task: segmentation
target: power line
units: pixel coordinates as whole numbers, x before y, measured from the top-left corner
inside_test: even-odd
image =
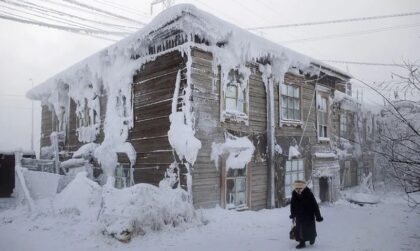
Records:
[[[402,67],[406,66],[404,64],[386,63],[382,63],[364,62],[351,61],[333,60],[322,60],[320,61],[326,62],[342,64],[348,64],[359,65],[376,66],[381,66],[398,67]]]
[[[145,23],[140,21],[136,20],[123,16],[107,11],[93,6],[82,3],[72,0],[64,0],[62,1],[66,2],[92,10],[96,12],[97,12],[109,15],[111,17],[112,17],[125,20],[128,21],[138,24],[145,25]]]
[[[101,21],[91,19],[83,17],[60,11],[50,8],[26,1],[21,1],[28,5],[29,6],[23,5],[21,6],[25,8],[27,7],[34,8],[44,13],[50,13],[54,15],[65,16],[72,18],[77,19],[91,23],[92,23],[103,26],[108,26],[106,27],[112,26],[117,28],[128,29],[139,29],[139,27],[130,26],[122,25],[115,24]],[[0,1],[4,1],[5,0],[0,0]]]
[[[253,30],[272,29],[281,28],[294,27],[311,26],[316,25],[333,24],[351,22],[355,22],[366,21],[384,19],[401,17],[417,15],[420,15],[420,12],[410,12],[406,13],[403,13],[386,15],[376,16],[363,17],[355,18],[340,19],[324,21],[313,22],[297,23],[278,25],[267,26],[253,27],[247,29],[249,30]]]
[[[420,23],[417,23],[413,24],[409,24],[394,26],[385,27],[374,29],[360,31],[347,33],[331,34],[330,35],[313,37],[300,39],[291,40],[283,41],[279,41],[282,43],[291,43],[306,42],[318,40],[324,40],[338,38],[345,37],[349,37],[353,36],[370,34],[380,32],[394,30],[401,29],[412,28],[420,26]]]
[[[97,30],[91,29],[87,29],[77,28],[59,25],[51,24],[47,23],[24,18],[22,17],[15,17],[7,15],[4,15],[0,14],[0,19],[4,19],[17,22],[36,25],[51,28],[57,29],[84,35],[115,35],[119,36],[131,34],[132,33],[116,32],[105,32]],[[116,40],[114,40],[102,37],[99,38],[114,41]]]

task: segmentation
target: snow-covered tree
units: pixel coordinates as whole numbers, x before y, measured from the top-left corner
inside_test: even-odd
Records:
[[[396,179],[402,186],[407,194],[420,191],[420,97],[420,72],[419,67],[413,64],[405,64],[406,75],[394,74],[397,82],[387,86],[393,88],[394,100],[387,99],[383,96],[387,102],[381,113],[381,118],[378,122],[379,126],[378,133],[379,144],[377,146],[377,151],[379,158],[379,163],[387,174]],[[415,201],[409,196],[410,200],[416,204],[420,203]]]

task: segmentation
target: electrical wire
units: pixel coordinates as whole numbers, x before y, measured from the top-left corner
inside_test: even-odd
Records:
[[[282,43],[292,43],[309,42],[314,41],[331,39],[361,35],[365,35],[380,32],[395,30],[399,29],[403,29],[419,27],[420,23],[416,23],[412,24],[409,24],[394,26],[385,27],[374,29],[360,31],[347,33],[331,34],[330,35],[313,37],[300,39],[281,41],[278,42]]]
[[[406,13],[402,13],[386,15],[375,16],[363,17],[355,18],[339,19],[335,20],[319,21],[315,22],[295,23],[290,24],[274,25],[268,26],[252,27],[246,29],[250,30],[274,29],[279,28],[295,27],[310,26],[317,25],[334,24],[352,22],[368,21],[392,18],[403,17],[409,16],[420,15],[420,12],[410,12]]]
[[[72,0],[62,0],[62,1],[70,3],[74,5],[80,6],[90,10],[108,15],[111,17],[120,19],[132,22],[138,24],[145,25],[146,23],[136,20],[123,16],[107,11],[96,7],[91,5],[89,5]]]
[[[406,66],[404,64],[386,63],[382,63],[364,62],[351,61],[335,60],[322,60],[320,61],[326,62],[344,64],[362,65],[373,66],[383,66],[398,67],[402,67]],[[414,65],[417,66],[419,65]]]

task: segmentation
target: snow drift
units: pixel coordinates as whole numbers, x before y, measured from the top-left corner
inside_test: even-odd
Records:
[[[79,172],[74,179],[54,200],[54,207],[57,213],[61,215],[80,217],[82,219],[96,224],[102,233],[109,235],[123,242],[129,241],[133,236],[146,234],[147,232],[163,230],[166,227],[176,227],[188,222],[194,222],[196,218],[193,205],[188,200],[188,193],[181,189],[173,189],[167,186],[163,185],[159,187],[147,184],[139,184],[123,189],[117,189],[111,186],[100,187],[98,184],[87,178],[87,172]]]

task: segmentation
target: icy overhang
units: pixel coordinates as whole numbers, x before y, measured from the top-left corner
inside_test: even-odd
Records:
[[[164,11],[143,28],[132,35],[116,43],[61,72],[32,89],[27,94],[28,99],[45,100],[55,92],[64,83],[70,87],[91,84],[95,82],[101,82],[107,85],[116,83],[110,82],[123,78],[127,80],[133,77],[136,67],[142,66],[140,62],[145,62],[144,58],[152,56],[155,52],[149,50],[150,46],[160,41],[163,34],[171,34],[171,31],[181,31],[187,40],[192,43],[197,42],[197,38],[201,39],[202,45],[208,47],[210,51],[215,52],[219,49],[228,50],[240,61],[256,62],[262,58],[267,59],[272,65],[277,67],[274,61],[279,61],[285,69],[280,70],[280,74],[288,70],[292,66],[302,70],[312,68],[312,71],[320,66],[328,74],[344,79],[351,77],[339,70],[265,39],[198,9],[190,4],[181,4]],[[122,72],[128,76],[120,76],[121,65],[126,65],[130,69]],[[86,79],[86,72],[90,74]]]

